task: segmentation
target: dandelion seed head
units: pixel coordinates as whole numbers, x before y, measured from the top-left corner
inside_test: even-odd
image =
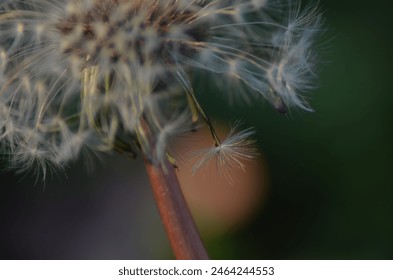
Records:
[[[210,127],[215,144],[196,167],[216,157],[219,166],[227,163],[243,168],[240,159],[253,157],[254,152],[247,137],[252,135],[251,131],[233,132],[224,142],[216,135],[209,119],[198,102],[198,92],[193,92],[193,72],[207,72],[223,90],[229,101],[238,97],[248,101],[261,96],[280,111],[293,107],[309,108],[304,94],[314,87],[316,57],[313,44],[320,30],[321,19],[314,5],[302,10],[298,1],[240,0],[59,0],[4,1],[0,6],[0,138],[3,150],[8,152],[16,166],[25,160],[27,166],[36,162],[43,167],[49,162],[61,166],[78,157],[82,150],[105,151],[115,150],[135,154],[137,149],[155,163],[166,157],[172,136],[190,131],[203,121]]]

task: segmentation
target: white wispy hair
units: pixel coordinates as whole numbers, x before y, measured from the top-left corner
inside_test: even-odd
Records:
[[[202,149],[195,152],[191,157],[197,159],[197,161],[193,168],[192,172],[195,174],[198,170],[207,165],[211,169],[223,175],[229,183],[233,183],[237,180],[231,175],[236,168],[245,171],[246,163],[253,160],[258,157],[258,152],[255,146],[255,141],[251,138],[255,132],[250,128],[244,130],[238,131],[241,122],[236,122],[231,128],[231,129],[225,140],[211,148]]]
[[[194,93],[191,76],[193,71],[205,71],[214,76],[216,81],[227,86],[228,99],[240,94],[247,101],[254,97],[264,97],[279,111],[285,111],[290,107],[309,108],[303,94],[312,89],[315,76],[316,55],[313,49],[315,38],[320,29],[321,19],[314,5],[302,10],[299,3],[281,0],[85,0],[23,0],[19,1],[3,1],[0,6],[0,142],[13,158],[11,162],[16,167],[33,165],[35,161],[45,169],[48,162],[60,166],[77,157],[83,149],[102,151],[116,150],[134,155],[138,148],[152,162],[160,162],[166,155],[171,136],[191,130],[203,119],[209,127],[216,144],[196,166],[195,170],[216,155],[220,166],[226,164],[242,167],[240,158],[252,157],[252,149],[247,153],[250,142],[246,138],[252,135],[251,131],[234,132],[224,141],[220,141],[197,99],[198,93]]]

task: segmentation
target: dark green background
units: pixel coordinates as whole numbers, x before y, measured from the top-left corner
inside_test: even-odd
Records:
[[[245,125],[256,127],[258,142],[269,164],[271,186],[266,203],[255,218],[241,229],[215,239],[206,240],[212,258],[249,259],[393,259],[393,125],[392,16],[392,6],[389,1],[347,1],[320,1],[325,14],[327,31],[321,43],[322,59],[319,88],[310,94],[309,101],[315,112],[311,113],[294,110],[289,115],[279,115],[265,103],[229,108],[216,93],[208,93],[201,99],[210,115],[229,121],[241,118]],[[0,257],[7,259],[84,259],[100,259],[165,258],[171,256],[145,177],[137,180],[131,172],[143,174],[143,168],[140,163],[114,156],[108,157],[89,174],[84,171],[82,162],[73,164],[66,174],[47,182],[34,185],[28,180],[10,173],[0,175]]]

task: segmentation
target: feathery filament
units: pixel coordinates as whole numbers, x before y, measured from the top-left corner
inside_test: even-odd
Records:
[[[172,136],[193,130],[202,119],[209,127],[215,144],[195,168],[217,156],[220,165],[226,163],[242,168],[241,160],[253,158],[252,141],[246,138],[252,134],[249,130],[238,133],[232,132],[228,139],[221,141],[199,103],[193,88],[191,76],[194,71],[205,71],[211,74],[218,85],[225,85],[228,100],[237,95],[246,100],[262,97],[268,101],[279,111],[285,112],[290,107],[310,108],[302,95],[314,87],[316,57],[313,47],[321,25],[321,18],[314,6],[302,10],[298,2],[259,0],[78,0],[25,0],[3,2],[0,6],[0,138],[3,148],[10,156],[12,165],[22,170],[38,163],[45,175],[47,163],[60,167],[78,156],[83,150],[104,151],[116,150],[134,155],[139,148],[153,162],[160,162],[167,154],[167,143]]]

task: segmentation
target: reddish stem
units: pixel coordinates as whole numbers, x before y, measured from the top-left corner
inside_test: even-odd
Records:
[[[176,175],[173,166],[166,160],[160,165],[155,165],[145,158],[145,163],[155,199],[169,240],[176,259],[208,259],[207,253],[198,231],[184,198]]]

